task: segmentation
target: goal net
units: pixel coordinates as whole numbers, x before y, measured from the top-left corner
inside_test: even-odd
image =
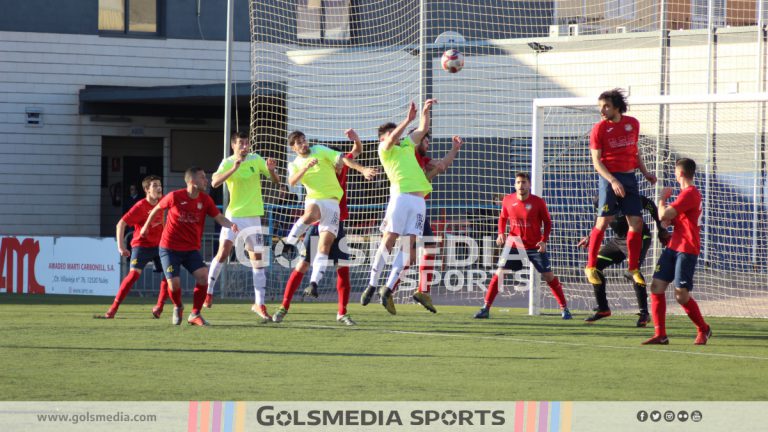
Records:
[[[463,136],[465,143],[451,167],[433,180],[434,191],[427,202],[428,216],[436,236],[441,239],[432,294],[436,304],[481,304],[485,289],[495,269],[495,238],[500,196],[513,192],[514,172],[531,170],[531,101],[547,97],[594,96],[611,87],[631,88],[633,95],[652,95],[671,90],[684,94],[708,92],[713,65],[729,65],[717,73],[717,84],[728,90],[757,91],[764,50],[759,28],[763,13],[761,2],[735,2],[711,15],[699,7],[686,13],[669,13],[667,2],[570,1],[442,0],[375,0],[362,2],[349,0],[250,0],[251,51],[251,134],[254,151],[277,160],[279,173],[285,180],[287,164],[295,157],[285,141],[289,131],[302,130],[311,143],[327,145],[343,152],[352,148],[343,131],[353,127],[363,140],[364,150],[358,161],[366,166],[380,166],[376,150],[378,125],[403,120],[408,103],[433,98],[439,100],[432,112],[430,156],[439,160],[450,150],[452,135]],[[380,225],[389,195],[389,184],[383,174],[376,181],[367,181],[350,171],[348,186],[350,217],[346,222],[347,235],[368,258],[378,241]],[[281,192],[265,182],[267,206],[264,224],[271,229],[273,246],[302,212],[303,190],[299,187]],[[251,296],[248,270],[231,264],[226,272],[231,281],[217,291],[226,296]],[[273,258],[268,273],[268,298],[280,298],[291,268]],[[459,50],[465,57],[465,69],[453,74],[441,70],[441,53],[450,48]],[[506,288],[496,300],[499,305],[528,306],[527,286]],[[352,269],[352,302],[367,285],[370,260]],[[395,299],[409,302],[417,277],[415,268],[406,274]],[[335,301],[335,276],[328,270],[321,287],[321,301]],[[708,38],[721,21],[729,27]],[[588,307],[587,296],[581,293],[581,307]],[[568,255],[575,259],[578,251],[567,250]],[[550,306],[546,294],[540,306]],[[556,231],[565,225],[556,219]]]
[[[639,119],[641,125],[639,146],[646,167],[658,177],[657,187],[653,187],[638,174],[641,194],[655,201],[662,186],[673,187],[673,199],[680,191],[674,177],[674,162],[683,156],[697,162],[695,182],[704,197],[701,224],[701,252],[694,279],[694,294],[705,315],[768,317],[768,244],[768,209],[766,201],[766,172],[763,160],[765,133],[765,105],[768,94],[758,94],[649,97],[630,97],[628,114]],[[538,99],[534,101],[533,191],[547,200],[554,224],[554,232],[549,247],[555,270],[563,283],[570,302],[576,309],[589,309],[595,306],[592,286],[586,282],[583,272],[587,253],[575,244],[590,231],[597,215],[591,200],[598,188],[598,177],[592,166],[589,148],[589,136],[592,125],[601,119],[593,98],[559,99]],[[637,307],[632,284],[623,278],[626,263],[606,269],[608,299],[612,309],[636,311]],[[656,238],[656,226],[646,211],[644,218],[654,232],[653,244],[640,268],[650,282],[661,247]],[[552,300],[545,296],[542,305],[551,307]],[[674,302],[674,290],[667,290],[669,301]],[[540,285],[534,284],[534,292],[541,292]],[[607,230],[606,241],[613,234]],[[537,293],[532,299],[543,297]],[[532,310],[538,305],[533,301]]]

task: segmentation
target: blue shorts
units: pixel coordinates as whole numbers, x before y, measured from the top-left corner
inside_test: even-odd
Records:
[[[547,252],[540,253],[537,249],[529,249],[524,251],[526,252],[528,259],[537,271],[542,274],[552,271],[551,266]],[[503,266],[504,270],[519,271],[523,269],[523,264],[522,260],[513,258],[514,259],[507,259]],[[500,264],[499,267],[503,267]]]
[[[319,229],[319,225],[313,225],[307,232],[304,237],[303,243],[304,247],[302,254],[304,257],[304,261],[311,262],[316,252],[318,244]],[[339,227],[337,235],[331,247],[329,254],[329,259],[334,261],[338,265],[340,260],[349,260],[349,254],[341,250],[339,243],[345,237],[344,222],[339,220]],[[312,247],[312,238],[315,238],[314,250]]]
[[[680,252],[664,248],[656,266],[653,278],[666,282],[670,282],[674,281],[675,288],[683,288],[689,291],[693,290],[693,279],[698,256],[696,255]]]
[[[423,228],[423,232],[422,236],[425,237],[434,237],[434,235],[428,216],[426,216],[424,222]],[[430,241],[425,241],[425,243],[429,244],[433,244],[436,242],[432,239],[428,240]]]
[[[616,215],[620,209],[624,215],[631,216],[642,216],[642,201],[639,192],[638,183],[634,173],[610,173],[623,185],[625,192],[625,198],[617,198],[610,183],[601,176],[599,179],[599,189],[598,216],[602,217]]]
[[[197,270],[206,266],[199,251],[178,251],[167,249],[160,247],[159,252],[160,258],[166,279],[180,276],[180,267],[183,266],[189,273],[193,273]]]
[[[161,271],[163,266],[160,260],[158,247],[146,247],[136,246],[131,250],[130,269],[143,270],[146,265],[149,261],[153,261],[156,271]]]

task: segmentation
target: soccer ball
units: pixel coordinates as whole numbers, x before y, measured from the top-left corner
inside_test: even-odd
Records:
[[[457,73],[463,68],[464,64],[464,56],[458,50],[454,49],[449,49],[443,53],[441,61],[442,68],[446,71],[450,73]]]

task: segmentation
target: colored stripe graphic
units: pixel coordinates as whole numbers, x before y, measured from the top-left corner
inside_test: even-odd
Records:
[[[560,412],[561,402],[552,402],[550,408],[550,423],[549,432],[560,432]]]
[[[514,432],[524,432],[524,401],[518,401],[515,405],[515,413],[514,418],[515,422],[514,427]]]
[[[210,430],[210,401],[202,401],[198,404],[200,404],[200,417],[199,428],[200,432],[206,432]]]
[[[235,428],[234,432],[245,432],[245,426],[246,406],[245,402],[237,402],[235,409],[236,414],[235,415]]]
[[[526,432],[536,432],[537,407],[538,403],[537,402],[529,401],[527,403],[526,426]]]
[[[188,432],[196,432],[197,428],[197,419],[198,401],[191,401],[189,402],[188,425]]]
[[[223,432],[233,432],[233,427],[235,411],[234,410],[235,404],[230,401],[224,403],[224,421]]]
[[[561,425],[560,432],[572,432],[572,418],[573,402],[562,402],[562,406]]]
[[[222,401],[214,401],[213,404],[213,415],[211,431],[214,432],[221,432],[221,417]]]
[[[543,401],[539,403],[538,428],[538,432],[548,432],[548,413],[549,405],[547,401]]]

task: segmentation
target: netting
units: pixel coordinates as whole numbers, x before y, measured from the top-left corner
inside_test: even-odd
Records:
[[[751,100],[749,95],[725,95],[720,99],[742,97],[738,102],[691,103],[702,98],[677,97],[677,103],[663,104],[664,98],[654,100],[630,99],[630,110],[627,114],[637,118],[641,125],[640,148],[647,168],[658,176],[660,186],[674,187],[676,197],[679,187],[674,178],[674,162],[685,156],[697,162],[696,186],[702,192],[704,212],[701,221],[701,253],[694,279],[694,295],[706,315],[747,316],[768,316],[768,284],[767,251],[768,207],[766,201],[766,173],[761,154],[764,150],[764,113],[765,93]],[[541,100],[535,135],[543,146],[540,182],[534,186],[547,200],[556,228],[549,247],[558,272],[574,307],[586,310],[594,305],[592,286],[585,282],[583,274],[586,252],[574,246],[580,238],[588,234],[597,216],[591,200],[598,187],[588,148],[591,127],[600,117],[592,102],[578,99],[569,103],[564,100]],[[607,269],[609,301],[614,309],[636,309],[632,285],[623,278],[624,264]],[[656,239],[640,268],[650,278],[661,249]],[[641,179],[641,193],[656,201],[656,188]],[[657,232],[650,216],[645,211],[644,220]],[[667,294],[674,302],[671,288]],[[553,303],[547,298],[545,305]]]
[[[342,131],[353,127],[363,139],[365,149],[359,160],[365,166],[378,166],[376,129],[381,123],[403,119],[407,103],[432,97],[439,100],[432,113],[431,157],[440,158],[451,148],[451,135],[461,135],[466,143],[450,169],[433,180],[434,192],[427,202],[432,227],[442,239],[440,275],[432,291],[437,303],[480,304],[495,263],[491,241],[495,236],[499,195],[512,192],[515,170],[531,170],[531,101],[535,98],[585,96],[593,98],[610,87],[628,88],[632,96],[644,95],[758,91],[764,90],[765,36],[762,27],[765,1],[715,2],[711,14],[703,2],[615,1],[563,1],[447,0],[443,1],[377,0],[362,2],[347,0],[251,1],[252,71],[251,133],[255,151],[279,161],[278,171],[285,179],[287,162],[294,158],[285,138],[291,130],[302,130],[310,141],[346,151],[351,146]],[[390,191],[385,176],[369,183],[352,171],[348,184],[351,215],[346,224],[348,233],[367,254],[376,237]],[[264,223],[273,229],[274,240],[283,235],[302,209],[302,189],[295,188],[290,195],[267,190],[268,210]],[[290,270],[273,261],[268,273],[268,296],[280,297]],[[465,68],[452,75],[440,69],[440,55],[451,47],[465,55]],[[353,300],[367,284],[368,264],[352,269]],[[525,292],[509,289],[500,295],[498,304],[527,304]],[[416,277],[411,270],[397,295],[400,302],[408,299]],[[335,297],[334,276],[327,276],[321,287],[322,299],[331,300]],[[248,277],[242,277],[246,287],[233,286],[227,295],[249,296]],[[474,262],[466,263],[474,248],[468,237],[480,246]],[[556,219],[556,230],[568,224]],[[447,262],[450,255],[463,262]]]

